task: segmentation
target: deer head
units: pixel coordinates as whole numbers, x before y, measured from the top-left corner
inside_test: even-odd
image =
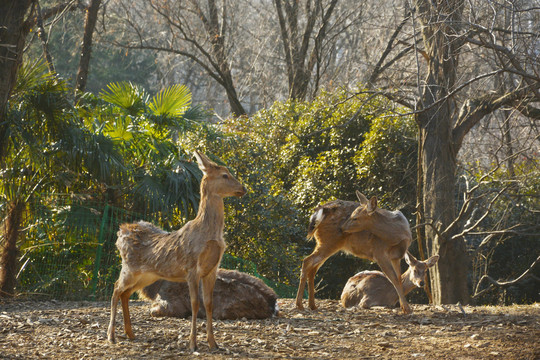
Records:
[[[414,256],[407,252],[404,257],[405,260],[409,267],[410,274],[405,274],[409,279],[415,286],[420,288],[424,286],[424,281],[426,273],[428,269],[436,264],[439,258],[439,255],[434,255],[425,261],[421,261],[417,260]]]
[[[357,191],[356,192],[357,197],[361,205],[353,211],[350,217],[345,221],[341,227],[342,231],[346,233],[350,233],[362,231],[368,229],[372,224],[374,220],[373,216],[377,208],[377,199],[374,195],[369,201],[361,192]]]
[[[222,197],[236,196],[240,197],[246,194],[247,190],[229,171],[226,167],[220,166],[213,162],[204,155],[196,151],[194,154],[200,169],[203,173],[203,178],[201,182],[201,187],[204,184],[208,193],[216,194]]]

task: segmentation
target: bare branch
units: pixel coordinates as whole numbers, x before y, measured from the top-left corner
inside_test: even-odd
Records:
[[[483,117],[504,106],[512,106],[517,105],[516,103],[528,98],[533,91],[540,88],[540,81],[532,86],[525,86],[504,94],[487,94],[475,99],[470,99],[465,102],[461,108],[456,124],[452,132],[455,144],[459,148],[465,136],[473,126],[477,124]]]
[[[531,105],[527,105],[519,104],[516,108],[520,113],[527,117],[532,118],[530,119],[540,120],[540,109],[532,106]]]
[[[404,26],[411,16],[409,12],[397,27],[394,32],[391,36],[384,51],[383,52],[379,60],[375,66],[371,75],[368,81],[368,84],[373,84],[381,73],[387,67],[382,67],[383,63],[393,48],[394,42]],[[409,47],[408,51],[413,47]],[[393,62],[396,60],[395,58]]]
[[[517,278],[513,280],[504,282],[502,281],[497,281],[488,275],[484,275],[476,285],[475,292],[472,298],[476,298],[484,293],[494,287],[506,288],[516,284],[522,280],[527,277],[531,277],[536,280],[540,282],[539,278],[531,274],[530,273],[539,262],[540,264],[540,256],[538,256],[536,260],[530,265],[528,269],[524,272]],[[489,287],[479,292],[480,287],[485,280],[489,281],[491,284]]]

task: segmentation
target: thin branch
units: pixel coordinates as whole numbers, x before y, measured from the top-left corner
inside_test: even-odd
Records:
[[[539,278],[531,274],[530,273],[539,262],[540,264],[540,256],[538,256],[536,260],[530,265],[528,269],[524,272],[517,278],[513,280],[504,282],[502,281],[497,281],[488,275],[483,275],[477,284],[474,295],[473,294],[472,298],[476,298],[484,293],[494,287],[506,288],[516,284],[528,276],[540,282]],[[491,284],[489,287],[479,292],[480,287],[484,280],[488,280]]]
[[[540,81],[532,86],[523,87],[504,94],[487,94],[478,98],[467,100],[461,108],[456,124],[452,132],[456,147],[459,148],[465,136],[473,126],[477,124],[483,117],[504,106],[509,105],[514,106],[517,101],[527,99],[533,91],[533,88],[536,89],[540,88]]]
[[[496,201],[510,186],[508,185],[501,189],[491,200],[487,208],[482,216],[473,224],[466,229],[465,229],[460,233],[452,236],[451,239],[454,240],[458,238],[466,235],[479,226],[482,221],[488,216],[492,208]],[[456,225],[464,219],[459,216],[447,227],[447,229],[442,233],[446,234],[450,232]]]
[[[525,105],[519,104],[521,105],[516,106],[516,109],[523,115],[532,119],[539,120],[540,120],[540,109],[532,106],[530,105]]]
[[[410,10],[401,22],[397,27],[394,32],[391,36],[384,51],[383,52],[379,60],[375,66],[373,71],[368,81],[368,84],[373,84],[377,78],[382,72],[385,68],[382,68],[383,63],[393,48],[394,42],[411,15]]]
[[[494,50],[498,54],[504,54],[508,58],[510,62],[531,88],[534,94],[538,101],[540,101],[540,92],[538,91],[538,87],[534,84],[540,82],[540,80],[537,76],[533,76],[527,73],[523,68],[520,63],[520,62],[512,51],[503,46],[494,43],[481,38],[477,40],[471,37],[467,37],[466,40],[471,43],[476,45],[485,47]],[[478,25],[473,25],[478,29],[483,32],[488,32],[486,33],[491,34],[488,30]]]

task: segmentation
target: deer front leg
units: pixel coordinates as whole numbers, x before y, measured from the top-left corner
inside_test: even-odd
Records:
[[[408,314],[413,313],[411,309],[405,298],[401,282],[401,278],[397,275],[392,262],[386,255],[384,255],[374,258],[383,271],[394,287],[397,293],[400,300],[401,309],[403,310],[404,314]]]
[[[132,292],[128,291],[123,292],[120,296],[122,307],[124,323],[124,330],[129,339],[133,340],[135,337],[133,332],[130,318],[129,307],[129,298]]]
[[[190,350],[193,352],[197,350],[197,341],[196,337],[197,329],[197,316],[199,308],[199,280],[198,276],[189,276],[188,283],[192,312],[192,318],[190,336]]]
[[[207,325],[207,339],[209,346],[211,350],[215,350],[219,349],[214,337],[213,330],[213,292],[217,274],[217,268],[202,279],[202,285],[203,299],[206,313]]]
[[[320,266],[312,266],[307,275],[308,291],[308,304],[310,309],[316,311],[317,307],[315,303],[315,285],[314,280],[317,272]]]
[[[401,308],[405,314],[409,314],[413,312],[405,297],[405,294],[403,290],[403,285],[401,280],[402,276],[401,271],[401,259],[395,259],[391,261],[396,274],[399,284],[400,290],[401,288],[401,294],[398,290],[398,295],[400,300],[400,304]]]

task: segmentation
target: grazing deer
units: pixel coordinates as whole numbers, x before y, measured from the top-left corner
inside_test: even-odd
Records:
[[[202,282],[202,293],[207,316],[207,340],[211,350],[218,349],[213,333],[212,319],[213,307],[213,291],[218,267],[225,249],[225,243],[223,239],[224,215],[224,197],[233,196],[243,196],[247,191],[239,181],[235,179],[225,167],[217,165],[202,154],[195,152],[195,156],[203,175],[200,187],[200,203],[196,218],[188,222],[179,230],[169,233],[162,230],[147,222],[121,225],[116,244],[122,259],[122,267],[119,278],[115,284],[111,304],[111,316],[108,331],[108,341],[115,343],[115,322],[118,299],[121,299],[124,322],[124,329],[128,338],[134,339],[128,305],[131,294],[161,279],[178,282],[188,282],[192,311],[192,317],[190,337],[190,348],[193,352],[197,349],[196,336],[197,315],[199,308],[199,282]]]
[[[234,320],[243,318],[250,319],[263,319],[272,317],[278,313],[277,294],[261,280],[248,274],[232,270],[219,269],[218,272],[213,295],[214,299],[213,318],[223,320]],[[189,317],[192,313],[187,284],[160,280],[140,290],[139,294],[145,299],[153,301],[151,316]],[[206,314],[202,306],[198,313],[198,318],[204,318]]]
[[[349,308],[357,305],[362,308],[368,308],[376,306],[394,307],[400,299],[392,284],[382,272],[378,271],[363,271],[358,273],[349,279],[344,288],[341,295],[341,302],[344,307]],[[404,258],[409,266],[407,270],[402,274],[401,279],[403,290],[405,296],[416,287],[424,287],[424,280],[428,269],[437,263],[439,256],[435,255],[424,261],[419,261],[407,251]]]
[[[357,196],[360,202],[336,200],[317,207],[311,217],[308,229],[308,238],[315,237],[317,244],[312,254],[306,257],[303,262],[300,282],[296,299],[296,308],[303,309],[302,301],[306,280],[308,284],[308,299],[310,309],[316,309],[314,297],[314,279],[317,271],[328,258],[340,250],[354,255],[358,257],[376,261],[394,286],[399,296],[401,307],[404,313],[409,314],[411,310],[403,294],[401,283],[401,275],[400,262],[412,241],[412,237],[408,221],[400,211],[389,211],[377,208],[377,201],[374,196],[369,202],[365,196],[357,191]]]

